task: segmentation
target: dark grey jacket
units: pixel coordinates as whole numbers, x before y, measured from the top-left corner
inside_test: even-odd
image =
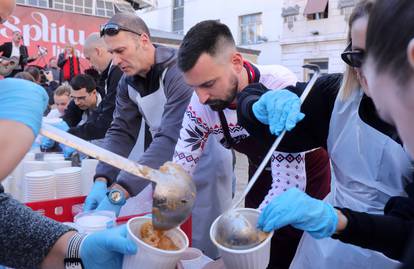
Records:
[[[57,240],[64,234],[72,229],[68,227],[32,211],[32,210],[13,199],[8,194],[4,194],[4,190],[0,183],[0,265],[3,265],[14,268],[38,268],[40,264],[47,255]]]
[[[143,118],[136,103],[130,97],[128,91],[128,85],[138,92],[142,98],[157,91],[160,87],[160,79],[164,70],[167,68],[163,82],[164,91],[166,99],[166,103],[161,107],[153,107],[154,110],[163,110],[160,128],[153,137],[152,141],[146,141],[145,153],[137,161],[142,164],[158,169],[164,162],[171,160],[181,127],[184,112],[190,101],[193,89],[185,83],[182,74],[179,70],[176,63],[176,50],[174,49],[156,45],[155,62],[145,79],[139,76],[123,76],[118,86],[116,101],[116,107],[114,113],[113,121],[105,136],[104,148],[128,158],[128,156],[136,143],[141,123]],[[148,182],[112,167],[104,163],[100,162],[97,168],[95,178],[100,177],[106,177],[111,183],[115,181],[126,189],[133,196],[139,193],[148,183]]]

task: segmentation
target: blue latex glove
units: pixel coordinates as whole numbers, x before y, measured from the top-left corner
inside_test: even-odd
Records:
[[[264,209],[260,215],[258,222],[258,228],[266,232],[278,229],[287,225],[291,225],[298,229],[306,231],[315,238],[319,239],[321,238],[330,237],[336,230],[338,219],[336,211],[331,205],[320,200],[314,199],[296,188],[292,188],[279,196],[275,197]]]
[[[262,95],[259,100],[254,103],[252,109],[255,116],[261,123],[269,125],[270,132],[275,135],[280,135],[285,128],[288,132],[293,129],[299,121],[303,119],[305,115],[299,111],[301,106],[300,99],[297,95],[287,90],[271,90]]]
[[[41,142],[41,147],[44,149],[50,149],[54,146],[56,142],[55,141],[43,136],[42,135]]]
[[[64,155],[65,160],[66,159],[69,159],[73,153],[74,151],[75,153],[75,149],[74,149],[63,144],[59,144],[60,148],[61,148]]]
[[[115,212],[116,216],[119,216],[120,211],[122,207],[122,205],[116,205],[110,202],[110,201],[108,197],[109,196],[105,196],[103,200],[101,201],[96,209],[97,210],[104,210],[111,211]]]
[[[64,121],[63,120],[57,123],[53,123],[52,125],[57,128],[61,130],[66,132],[67,130],[68,132],[69,128],[68,124]]]
[[[42,137],[41,142],[41,147],[44,149],[50,149],[54,146],[56,142],[46,137]],[[57,123],[54,123],[51,125],[61,130],[67,132],[65,131],[69,130],[69,127],[66,122],[62,120],[63,121],[61,121]],[[67,153],[69,156],[73,153],[74,149],[72,152],[68,152]],[[60,146],[64,152],[64,145],[60,145]],[[65,154],[65,157],[66,159],[66,155]]]
[[[40,86],[32,82],[20,79],[8,78],[0,81],[0,119],[10,120],[20,122],[31,128],[35,136],[37,136],[40,128],[43,114],[48,104],[48,96],[45,90]]]
[[[99,181],[95,181],[93,186],[85,201],[83,210],[86,211],[94,210],[106,196],[107,190],[107,185],[105,182]]]
[[[91,234],[89,235],[82,241],[80,249],[80,256],[85,268],[90,269],[101,269],[103,268],[122,269],[123,255],[134,255],[137,251],[137,245],[130,239],[126,239],[127,231],[126,226],[123,225],[118,227]]]

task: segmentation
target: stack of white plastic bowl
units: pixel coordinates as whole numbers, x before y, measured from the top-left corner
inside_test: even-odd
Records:
[[[43,160],[47,162],[55,161],[59,161],[64,160],[64,155],[60,153],[46,153],[45,155],[44,153]]]
[[[19,186],[18,187],[22,192],[24,195],[24,201],[26,200],[27,188],[28,186],[26,182],[26,174],[37,171],[45,171],[49,170],[48,167],[48,163],[44,161],[40,161],[31,160],[27,161],[23,161],[23,178],[20,182]]]
[[[28,202],[54,199],[55,197],[54,186],[55,188],[55,174],[51,171],[41,170],[39,171],[30,172],[26,174],[24,179],[26,187],[25,197],[24,201]]]
[[[58,169],[67,167],[71,167],[72,163],[71,161],[61,160],[58,160],[54,161],[49,161],[48,164],[49,170],[51,170],[53,171]]]
[[[12,176],[8,176],[2,181],[1,182],[2,187],[3,186],[5,194],[6,193],[11,193],[11,192],[13,188],[13,178]]]
[[[23,169],[24,175],[31,172],[45,170],[49,170],[48,167],[48,163],[45,161],[38,161],[32,160],[34,161],[24,161],[23,165]]]
[[[93,178],[95,174],[96,167],[98,163],[98,160],[94,159],[83,159],[82,161],[81,184],[82,195],[87,195],[90,191],[92,187],[93,183]]]
[[[31,152],[28,152],[23,159],[16,167],[13,171],[11,175],[13,179],[11,186],[10,192],[13,196],[15,198],[21,201],[24,197],[23,187],[24,175],[24,162],[27,161],[34,161],[35,159],[35,153]]]
[[[81,196],[81,167],[68,167],[55,170],[56,178],[56,198],[64,198],[77,196]]]

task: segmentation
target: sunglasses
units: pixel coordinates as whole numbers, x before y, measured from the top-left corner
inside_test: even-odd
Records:
[[[108,23],[104,25],[101,25],[100,30],[100,37],[102,37],[105,35],[109,36],[113,36],[117,35],[120,31],[125,31],[133,33],[139,35],[137,36],[141,36],[142,33],[139,33],[135,31],[119,25],[114,23]]]
[[[350,43],[341,55],[342,60],[347,64],[352,67],[359,68],[362,66],[365,56],[365,51],[363,50],[352,50],[352,43]]]

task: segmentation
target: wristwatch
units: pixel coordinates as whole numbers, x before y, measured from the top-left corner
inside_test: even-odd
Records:
[[[64,263],[65,269],[84,269],[84,267],[82,261],[80,257],[80,246],[82,241],[86,236],[87,235],[83,234],[76,233],[69,241],[67,250],[66,255],[64,259]]]
[[[126,202],[126,198],[124,192],[120,190],[116,189],[110,189],[112,190],[108,191],[107,196],[110,202],[115,205],[121,205],[121,206],[125,204]]]

